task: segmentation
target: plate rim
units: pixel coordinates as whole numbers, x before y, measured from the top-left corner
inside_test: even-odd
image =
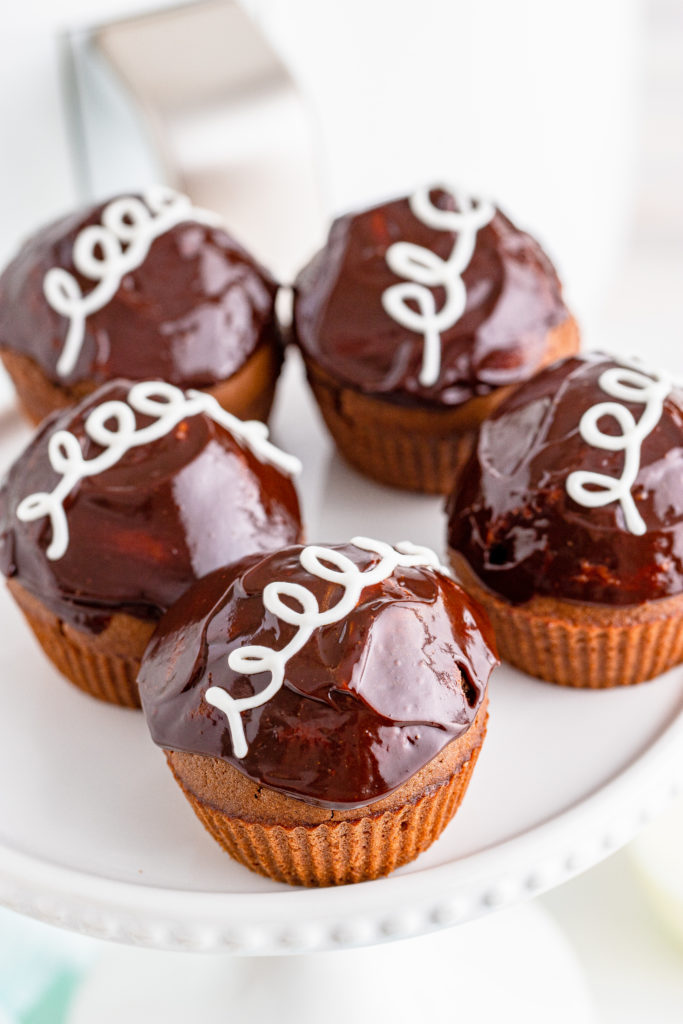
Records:
[[[628,842],[683,790],[683,691],[676,711],[625,764],[581,799],[504,841],[434,866],[416,867],[374,881],[316,890],[284,887],[272,892],[226,892],[180,889],[109,877],[66,865],[23,851],[0,839],[0,903],[15,911],[86,935],[149,948],[244,955],[286,955],[356,947],[409,938],[461,923],[543,893],[595,864]],[[22,423],[13,398],[0,392],[0,411]]]
[[[289,888],[274,892],[229,892],[179,889],[112,878],[59,864],[0,842],[0,902],[8,908],[55,925],[95,937],[152,948],[247,955],[293,954],[356,947],[416,936],[467,921],[545,892],[599,862],[627,843],[683,790],[683,700],[677,713],[633,760],[583,799],[501,843],[448,862],[354,885],[321,889]]]

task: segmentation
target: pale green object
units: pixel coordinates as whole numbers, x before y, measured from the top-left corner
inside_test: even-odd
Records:
[[[0,910],[0,1024],[63,1024],[72,995],[97,951],[95,942],[4,910]]]
[[[672,807],[639,835],[628,850],[643,882],[651,903],[661,921],[683,951],[683,797],[679,797]]]

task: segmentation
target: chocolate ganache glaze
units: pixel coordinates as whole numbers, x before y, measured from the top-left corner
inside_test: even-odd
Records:
[[[50,224],[28,240],[0,278],[0,347],[32,358],[52,381],[66,386],[84,380],[100,382],[121,376],[138,380],[160,378],[185,387],[207,387],[232,376],[262,342],[280,339],[274,313],[275,281],[220,225],[216,215],[193,208],[187,198],[157,186],[147,197],[128,196],[84,209]],[[71,330],[77,334],[71,356],[64,350]],[[76,261],[87,268],[89,259],[95,264],[87,275],[77,269]],[[118,223],[111,221],[111,209],[121,204]],[[76,246],[92,250],[79,258]],[[73,311],[74,325],[63,310]],[[57,270],[58,278],[45,285]],[[109,218],[114,229],[105,228]]]
[[[517,390],[482,427],[475,453],[457,480],[448,507],[450,547],[466,560],[487,587],[516,604],[538,595],[605,605],[630,605],[683,593],[683,391],[670,377],[599,353],[560,361]]]
[[[473,397],[529,378],[542,362],[550,330],[568,319],[557,274],[537,241],[516,228],[502,212],[489,205],[490,214],[477,217],[482,205],[469,200],[465,215],[475,218],[476,235],[469,237],[474,250],[460,258],[461,275],[447,288],[438,283],[426,290],[417,283],[450,276],[444,265],[451,260],[461,232],[431,226],[415,215],[414,197],[392,201],[354,215],[343,216],[334,221],[326,245],[300,274],[295,284],[294,337],[308,358],[334,378],[362,391],[400,404],[455,407]],[[452,324],[447,316],[435,342],[440,349],[436,379],[426,384],[423,363],[426,340],[420,330],[408,329],[399,322],[417,313],[416,328],[429,305],[439,316],[465,285],[464,310]],[[386,256],[395,243],[407,243],[400,259],[413,267],[402,318],[397,319],[386,310],[386,291],[406,279],[391,270]],[[435,223],[443,212],[461,210],[453,193],[437,188],[423,193]],[[420,310],[415,288],[426,305]]]
[[[103,386],[74,408],[49,416],[9,471],[0,490],[0,567],[66,621],[97,633],[106,626],[113,612],[125,612],[152,622],[197,578],[250,552],[275,549],[301,539],[301,526],[297,494],[286,467],[297,462],[266,442],[263,424],[253,424],[259,435],[252,445],[239,436],[252,428],[224,412],[211,397],[199,391],[193,401],[179,389],[161,382],[118,381]],[[101,417],[100,432],[112,431],[96,442],[92,415]],[[88,476],[96,459],[112,463]],[[145,430],[155,430],[158,436],[144,444]]]
[[[386,575],[380,564],[391,546],[359,538],[349,544],[305,549],[297,545],[267,556],[252,556],[231,567],[215,571],[188,590],[161,621],[143,659],[139,680],[142,702],[154,741],[162,747],[224,759],[257,783],[329,809],[363,805],[397,788],[471,725],[484,698],[488,677],[497,661],[493,636],[485,614],[447,575],[426,565],[397,565]],[[302,618],[271,611],[267,588],[275,588],[288,608],[299,611],[302,599],[285,593],[292,586],[306,589],[323,621],[295,648]],[[385,578],[356,590],[352,599],[336,573],[350,559],[352,579],[374,570]],[[278,688],[277,667],[267,671],[252,662],[290,648]],[[314,551],[329,579],[314,575],[303,567],[307,552]],[[351,605],[341,617],[333,609],[348,599]],[[254,705],[234,714],[240,698]],[[234,722],[213,701],[233,709]]]

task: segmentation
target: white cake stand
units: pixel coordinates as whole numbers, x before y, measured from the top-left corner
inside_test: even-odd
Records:
[[[668,802],[683,779],[683,669],[650,683],[622,691],[584,692],[549,686],[503,666],[492,681],[489,732],[464,805],[438,842],[412,864],[377,882],[316,891],[295,889],[263,879],[230,860],[205,833],[173,781],[161,752],[150,742],[142,714],[97,703],[61,680],[41,653],[8,596],[0,596],[0,676],[3,687],[0,720],[0,902],[15,910],[86,934],[159,949],[259,955],[334,950],[416,936],[510,906],[565,881],[625,843]],[[407,495],[376,486],[353,473],[334,456],[300,378],[299,361],[290,359],[274,423],[275,440],[306,460],[302,488],[309,540],[336,541],[361,533],[393,541],[406,538],[443,549],[444,523],[440,500]],[[29,435],[11,405],[2,416],[0,458],[7,465]]]

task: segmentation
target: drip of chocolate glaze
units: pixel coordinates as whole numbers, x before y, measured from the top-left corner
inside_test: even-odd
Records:
[[[256,456],[205,413],[184,418],[167,436],[128,451],[109,469],[80,481],[65,501],[70,540],[64,556],[51,562],[45,555],[53,533],[48,517],[22,523],[16,516],[17,507],[28,494],[52,491],[60,478],[49,462],[48,440],[59,429],[67,429],[78,438],[85,460],[95,457],[103,450],[85,434],[84,423],[90,410],[108,400],[124,400],[132,384],[121,380],[105,385],[75,408],[50,416],[9,471],[0,490],[0,567],[66,621],[95,632],[104,628],[113,612],[125,612],[147,620],[156,620],[190,584],[198,578],[249,553],[276,549],[301,539],[301,524],[297,492],[289,476]],[[136,414],[139,428],[151,422],[149,417]]]
[[[482,427],[475,453],[456,481],[448,506],[450,547],[464,557],[479,578],[491,590],[514,603],[524,603],[536,595],[607,605],[631,605],[683,593],[683,391],[674,387],[665,401],[660,421],[641,444],[639,472],[630,493],[647,528],[641,536],[628,529],[618,500],[595,509],[577,504],[567,493],[567,478],[575,471],[604,474],[617,481],[624,470],[624,450],[607,451],[587,443],[580,433],[580,419],[589,408],[612,399],[598,385],[604,371],[624,364],[604,355],[590,354],[560,361],[515,392]],[[604,416],[599,429],[617,435],[622,432],[615,421]],[[637,422],[644,412],[643,404],[624,403]]]
[[[399,568],[383,582],[365,588],[356,607],[345,619],[316,629],[303,648],[287,662],[283,687],[266,704],[242,713],[249,750],[244,758],[235,758],[226,716],[203,698],[208,686],[220,686],[237,699],[263,690],[269,681],[269,672],[240,676],[228,666],[231,651],[255,643],[281,650],[297,631],[264,608],[263,589],[272,581],[298,582],[314,594],[322,611],[337,604],[343,588],[306,573],[299,562],[300,546],[262,557],[252,556],[235,566],[213,573],[188,590],[161,621],[144,658],[139,680],[143,705],[154,741],[161,747],[223,758],[257,783],[328,808],[363,806],[398,787],[470,727],[484,698],[488,677],[496,662],[494,636],[485,615],[448,576],[423,568]],[[364,571],[377,564],[378,556],[349,545],[334,545]]]
[[[419,382],[424,345],[422,336],[401,326],[385,310],[381,299],[386,289],[402,280],[389,269],[385,258],[389,246],[402,240],[427,248],[445,261],[453,249],[455,232],[428,227],[412,213],[408,199],[401,199],[334,221],[326,245],[301,272],[295,284],[294,337],[307,356],[335,379],[361,391],[401,404],[456,407],[476,395],[486,395],[498,387],[518,383],[533,375],[546,353],[548,332],[569,318],[556,272],[538,243],[497,210],[491,222],[478,230],[473,256],[463,274],[467,297],[465,312],[441,337],[441,371],[435,384],[427,387]],[[430,194],[437,208],[456,209],[452,195],[436,189]],[[443,288],[433,289],[437,310],[442,307],[445,296]]]

